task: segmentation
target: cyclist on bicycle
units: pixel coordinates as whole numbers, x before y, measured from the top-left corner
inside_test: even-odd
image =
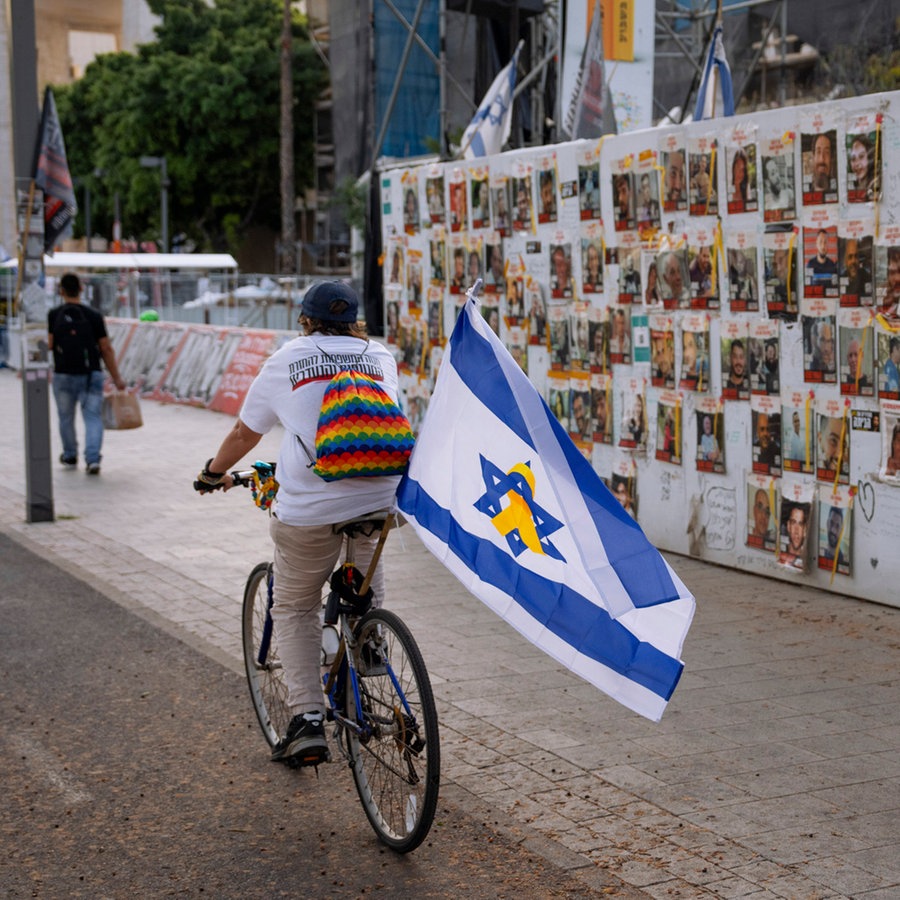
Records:
[[[398,380],[395,358],[382,344],[368,340],[364,326],[357,321],[358,297],[351,287],[338,281],[314,283],[303,297],[299,322],[303,332],[270,356],[250,387],[236,423],[194,483],[200,493],[233,485],[229,472],[279,421],[285,429],[276,467],[279,487],[269,531],[275,545],[273,619],[292,717],[287,732],[273,749],[272,760],[314,765],[327,759],[320,662],[322,636],[319,616],[323,586],[329,578],[341,553],[342,535],[332,531],[335,523],[392,506],[400,476],[353,477],[327,482],[313,472],[310,452],[314,452],[316,429],[325,390],[333,374],[349,367],[370,374],[396,403]],[[355,539],[355,562],[365,572],[373,555],[378,535]],[[379,561],[371,584],[378,606],[383,595],[384,572]]]

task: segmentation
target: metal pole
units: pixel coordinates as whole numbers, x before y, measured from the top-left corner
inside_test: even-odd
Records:
[[[446,67],[446,0],[440,0],[439,17],[439,99],[440,106],[439,115],[439,150],[441,159],[447,159],[449,155],[447,139],[448,116],[446,80],[447,76]]]
[[[29,367],[27,347],[27,328],[24,311],[20,310],[21,325],[20,334],[25,440],[26,520],[30,523],[53,521],[55,517],[54,509],[49,410],[49,360],[41,365]],[[33,187],[33,164],[34,142],[39,126],[37,80],[37,57],[34,0],[13,0],[8,6],[10,12],[11,88],[13,112],[14,160],[15,175],[22,180],[30,179]],[[26,219],[20,232],[20,240],[24,241],[31,225],[33,194],[30,194]]]
[[[86,246],[86,252],[91,253],[91,233],[92,229],[91,212],[91,194],[89,185],[86,181],[84,186],[85,206],[85,224]]]
[[[117,190],[114,195],[114,216],[112,236],[114,243],[121,243],[121,238],[120,204],[120,196]]]
[[[167,161],[165,156],[160,157],[161,177],[161,230],[162,252],[169,253],[169,243],[168,236],[169,232],[168,209],[168,193],[169,181],[167,173]]]
[[[786,103],[786,63],[787,41],[787,0],[782,0],[781,9],[781,63],[779,93],[779,106],[784,107]]]

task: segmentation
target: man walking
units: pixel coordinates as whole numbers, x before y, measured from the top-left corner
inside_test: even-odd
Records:
[[[125,390],[125,383],[119,372],[114,350],[108,337],[103,316],[81,302],[81,282],[75,274],[67,273],[60,279],[60,294],[64,302],[50,310],[48,317],[49,347],[54,359],[53,391],[57,407],[60,433],[63,450],[59,460],[65,467],[76,467],[78,460],[78,446],[75,428],[76,407],[81,406],[85,429],[85,461],[88,474],[95,475],[100,473],[101,452],[103,429],[101,414],[105,376],[101,367],[102,358],[118,390]]]

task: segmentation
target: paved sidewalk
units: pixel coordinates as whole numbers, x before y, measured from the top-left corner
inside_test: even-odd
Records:
[[[686,673],[660,725],[625,710],[545,657],[472,597],[424,550],[410,528],[394,533],[387,544],[388,604],[407,620],[421,644],[435,688],[442,722],[443,781],[447,791],[502,828],[512,828],[535,848],[602,891],[630,897],[898,898],[900,888],[900,611],[678,557],[670,560],[698,600],[698,612],[685,646]],[[143,402],[144,428],[106,434],[101,477],[53,466],[56,522],[26,524],[22,387],[15,372],[0,369],[0,458],[7,476],[0,490],[0,530],[237,671],[241,671],[239,621],[242,584],[253,564],[270,556],[267,521],[243,492],[199,497],[189,485],[230,426],[230,418],[203,410]],[[257,458],[275,458],[278,435],[267,436]],[[51,397],[52,460],[60,455]]]

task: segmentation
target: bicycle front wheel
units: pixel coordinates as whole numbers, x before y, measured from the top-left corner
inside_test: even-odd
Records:
[[[287,701],[287,691],[277,650],[271,616],[272,590],[271,563],[260,563],[252,570],[245,587],[242,612],[242,633],[243,653],[248,684],[254,709],[266,740],[273,747],[286,732],[290,717]]]
[[[348,746],[354,780],[367,817],[379,838],[392,849],[405,853],[414,849],[424,840],[432,824],[437,804],[440,776],[440,757],[438,719],[430,683],[421,653],[407,626],[392,612],[376,608],[362,617],[355,629],[356,647],[354,656],[357,669],[362,715],[362,735],[348,731]]]

